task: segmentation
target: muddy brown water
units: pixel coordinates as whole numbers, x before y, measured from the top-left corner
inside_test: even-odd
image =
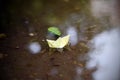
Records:
[[[45,0],[31,0],[27,1],[23,0],[10,0],[9,3],[4,2],[6,1],[1,1],[1,12],[0,17],[1,15],[1,30],[0,28],[1,33],[5,34],[5,36],[1,37],[0,40],[0,80],[79,80],[75,78],[77,74],[76,71],[76,67],[82,68],[83,71],[79,79],[82,80],[92,80],[92,79],[91,75],[92,71],[90,71],[85,68],[85,64],[87,59],[84,59],[86,53],[88,52],[89,48],[87,45],[88,41],[95,35],[99,33],[104,29],[105,29],[109,28],[109,22],[107,18],[103,18],[102,22],[92,16],[90,10],[90,1],[88,0],[49,0],[51,1]],[[42,40],[46,40],[47,28],[51,26],[55,26],[58,27],[61,31],[63,35],[66,35],[66,31],[69,27],[70,26],[74,27],[77,31],[77,44],[73,46],[70,46],[70,50],[66,49],[64,49],[62,53],[59,52],[55,50],[50,56],[49,54],[50,52],[47,43]],[[34,41],[39,42],[41,46],[41,50],[38,54],[33,54],[29,51],[28,47],[29,43],[34,42]],[[104,26],[104,22],[108,24]],[[32,32],[33,36],[31,36],[30,32],[31,34]]]

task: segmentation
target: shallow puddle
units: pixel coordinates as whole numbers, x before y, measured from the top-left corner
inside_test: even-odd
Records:
[[[49,0],[51,1],[45,0],[31,0],[27,1],[23,0],[10,0],[8,4],[4,1],[0,1],[1,9],[0,15],[1,19],[0,24],[0,74],[0,80],[119,80],[118,74],[120,74],[118,69],[120,68],[119,63],[120,59],[119,48],[119,37],[120,39],[119,31],[120,33],[119,26],[119,15],[117,10],[119,7],[116,1],[111,0],[109,1],[102,0],[104,1],[92,0]],[[70,36],[69,44],[61,50],[55,49],[50,49],[46,41],[48,28],[53,26],[57,27],[62,33],[61,37],[65,36],[69,34]],[[105,73],[103,67],[108,68]]]

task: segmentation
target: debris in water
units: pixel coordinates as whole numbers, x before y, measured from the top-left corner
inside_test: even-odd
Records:
[[[34,34],[36,33],[29,33],[29,37],[30,35],[31,37],[36,35]]]
[[[60,30],[56,27],[50,27],[49,26],[48,31],[56,35],[60,36],[61,34]]]
[[[80,63],[77,64],[81,67],[84,67],[84,64]]]
[[[74,64],[77,64],[77,61],[73,61]]]
[[[59,74],[60,77],[63,77],[63,74]]]
[[[21,47],[17,46],[14,48],[18,49]]]
[[[49,39],[54,40],[58,39],[61,35],[61,30],[60,32],[59,28],[55,27],[49,27],[48,30],[46,38]]]

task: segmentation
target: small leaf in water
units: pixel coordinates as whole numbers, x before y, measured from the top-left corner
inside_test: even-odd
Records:
[[[47,42],[50,48],[62,48],[67,45],[69,41],[70,35],[68,35],[64,37],[60,37],[56,40],[51,40],[47,39]]]
[[[60,37],[61,33],[60,30],[56,27],[50,27],[49,26],[48,31],[56,35],[59,35]]]

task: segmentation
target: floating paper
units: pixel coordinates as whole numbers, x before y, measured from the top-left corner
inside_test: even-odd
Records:
[[[51,40],[47,39],[47,44],[48,42],[49,47],[54,48],[62,48],[67,45],[69,41],[70,35],[66,35],[68,36],[60,37],[56,40]]]

